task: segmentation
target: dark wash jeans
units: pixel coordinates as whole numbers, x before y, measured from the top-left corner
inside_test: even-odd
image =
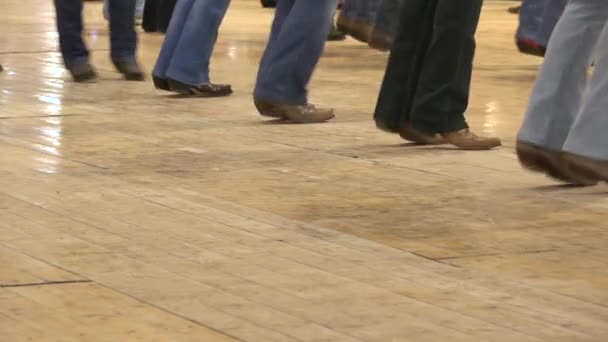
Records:
[[[400,25],[394,41],[374,116],[377,126],[384,130],[397,133],[404,122],[408,122],[417,130],[430,134],[457,131],[468,127],[464,115],[468,105],[469,94],[475,47],[475,34],[478,24],[483,0],[405,0],[400,11]]]
[[[56,10],[60,47],[65,65],[69,68],[78,64],[87,63],[89,58],[89,52],[82,37],[83,31],[83,27],[82,14],[83,4],[82,0],[54,0]],[[137,48],[137,35],[135,31],[135,14],[136,0],[110,0],[109,4],[111,40],[111,57],[114,62],[134,62]]]

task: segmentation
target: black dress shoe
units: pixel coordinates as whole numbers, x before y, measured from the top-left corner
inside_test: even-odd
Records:
[[[124,78],[131,81],[145,81],[145,75],[143,71],[139,65],[135,62],[114,62],[115,67],[119,72],[123,74]]]
[[[162,78],[152,75],[153,82],[156,89],[167,91],[171,91],[171,88],[170,88],[168,79]]]
[[[306,105],[299,105],[283,104],[254,98],[254,103],[259,113],[263,116],[272,117],[296,123],[320,123],[325,122],[335,117],[333,109],[329,109],[317,108],[313,105],[308,104]]]
[[[97,79],[97,74],[94,69],[92,65],[88,63],[80,63],[82,64],[77,64],[69,66],[68,69],[74,81],[74,82],[83,83],[93,82]]]
[[[196,86],[183,83],[172,79],[168,79],[168,83],[171,90],[178,93],[182,95],[197,97],[219,97],[231,95],[233,91],[230,85],[216,84],[210,83]]]

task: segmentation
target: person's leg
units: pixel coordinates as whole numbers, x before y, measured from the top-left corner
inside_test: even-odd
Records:
[[[137,48],[137,34],[135,30],[135,0],[109,0],[111,45],[111,58],[118,71],[122,73],[126,80],[143,81],[145,77],[143,72],[137,62],[137,58],[136,54]]]
[[[270,36],[266,47],[259,64],[259,68],[256,81],[256,84],[263,82],[262,78],[268,74],[267,70],[270,65],[270,60],[277,44],[278,39],[284,23],[288,16],[296,0],[280,0],[277,4],[274,19],[271,28]]]
[[[379,94],[374,114],[374,119],[378,128],[390,132],[399,133],[403,123],[410,121],[409,116],[421,69],[432,32],[433,21],[437,0],[408,0],[404,2],[399,15],[400,26],[395,37]]]
[[[177,0],[160,0],[160,2],[157,11],[157,26],[159,31],[163,33],[167,31]]]
[[[438,0],[435,14],[432,38],[424,59],[410,113],[411,130],[430,136],[441,134],[445,142],[456,146],[462,149],[475,150],[485,150],[502,145],[498,138],[482,138],[472,133],[468,128],[464,115],[467,110],[475,49],[475,34],[478,24],[483,0]]]
[[[539,29],[536,35],[536,41],[540,46],[547,47],[550,39],[557,23],[562,15],[569,0],[551,0],[545,7],[542,17],[542,21],[540,25]]]
[[[81,0],[55,0],[56,16],[60,47],[64,63],[68,69],[75,64],[89,63],[89,52],[82,38],[83,27],[82,18],[82,12],[83,6]]]
[[[604,162],[604,171],[608,176],[608,135],[606,134],[608,127],[608,23],[604,25],[603,33],[600,36],[596,51],[593,75],[588,85],[581,108],[570,131],[563,147],[564,151],[581,156]],[[598,18],[603,14],[604,22],[608,22],[608,4],[602,1],[603,12],[595,12]]]
[[[58,27],[60,48],[65,66],[70,72],[75,82],[85,82],[95,80],[96,74],[89,61],[89,52],[86,47],[82,37],[83,26],[82,19],[82,0],[55,0],[57,27]]]
[[[517,137],[518,141],[538,146],[553,151],[561,151],[573,122],[579,110],[587,83],[589,66],[592,60],[597,40],[604,26],[606,19],[601,15],[605,10],[604,0],[571,0],[551,39],[545,60],[532,93],[525,118]]]
[[[135,0],[109,0],[110,20],[111,48],[111,57],[114,62],[125,62],[135,63],[136,59],[137,39],[137,35],[135,29]]]
[[[274,41],[269,45],[263,73],[261,73],[255,88],[255,97],[274,102],[295,105],[304,105],[308,104],[307,93],[307,86],[314,70],[322,54],[326,38],[330,28],[331,16],[337,4],[337,0],[295,0],[292,8],[282,25]],[[278,2],[277,13],[280,8],[280,3],[287,0],[282,0]],[[314,17],[309,13],[315,13]]]
[[[210,84],[209,73],[209,66],[210,60],[218,34],[218,30],[229,6],[231,0],[195,0],[182,31],[169,65],[166,75],[168,79],[180,82],[189,86],[197,87]]]
[[[143,15],[142,27],[145,32],[155,32],[158,30],[157,23],[157,16],[159,1],[161,0],[146,0]]]
[[[439,0],[435,13],[433,36],[426,53],[410,115],[410,122],[415,129],[427,133],[444,133],[462,130],[468,127],[464,118],[464,114],[468,106],[469,93],[475,48],[475,35],[482,5],[482,0]]]
[[[313,123],[326,121],[334,117],[333,109],[319,109],[308,104],[307,91],[307,86],[316,65],[320,58],[330,26],[331,16],[337,4],[337,0],[280,0],[278,4],[275,22],[269,44],[263,57],[254,92],[254,100],[257,110],[264,116],[274,117],[298,123]],[[315,17],[309,14],[316,13]]]
[[[152,73],[154,78],[163,79],[167,79],[167,73],[176,49],[181,37],[193,7],[197,0],[179,0],[176,6],[163,43],[156,63]]]

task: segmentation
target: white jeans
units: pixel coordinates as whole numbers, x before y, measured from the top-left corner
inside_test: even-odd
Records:
[[[600,160],[608,160],[608,0],[571,0],[557,26],[550,41],[543,65],[533,92],[523,125],[518,135],[518,140],[530,143],[556,151],[564,151]],[[592,60],[596,62],[591,79],[588,73]]]

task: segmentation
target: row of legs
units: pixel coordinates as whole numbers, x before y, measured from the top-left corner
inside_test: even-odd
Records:
[[[467,108],[475,46],[475,36],[482,4],[482,0],[406,0],[402,5],[397,32],[374,115],[378,127],[418,143],[445,143],[454,132],[465,132],[459,138],[478,141],[476,136],[469,134],[464,114]],[[608,160],[608,151],[601,131],[608,123],[606,115],[608,83],[606,66],[608,5],[604,0],[571,0],[551,39],[546,60],[533,93],[526,119],[518,137],[519,141],[555,151],[564,151],[598,160]],[[337,0],[282,0],[278,2],[269,41],[260,63],[254,97],[265,101],[295,105],[307,105],[307,85],[322,52]],[[209,62],[219,27],[229,5],[229,0],[179,0],[154,72],[158,78],[174,78],[188,84],[209,84]],[[112,59],[116,61],[135,59],[136,37],[133,27],[135,0],[109,0]],[[63,55],[67,66],[89,56],[80,36],[82,29],[80,14],[83,5],[80,0],[55,0]],[[497,139],[467,146],[489,148],[500,144]],[[588,79],[588,68],[593,57],[595,61],[593,77]]]

